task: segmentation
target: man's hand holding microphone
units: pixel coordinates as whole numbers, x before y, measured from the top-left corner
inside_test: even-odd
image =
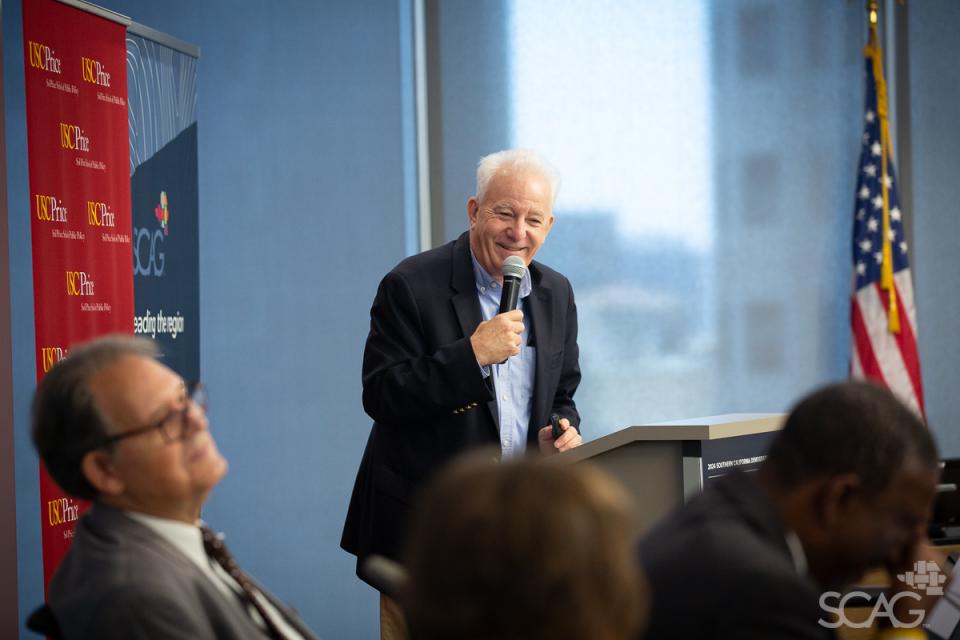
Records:
[[[523,332],[525,328],[523,321],[523,312],[517,308],[520,285],[526,266],[521,258],[511,255],[505,260],[502,268],[503,284],[499,313],[489,320],[481,322],[469,339],[478,363],[482,367],[494,364],[501,364],[511,357],[520,354]],[[582,444],[582,437],[566,418],[560,418],[554,414],[553,423],[538,430],[538,442],[541,452],[546,453],[562,452],[576,447]]]

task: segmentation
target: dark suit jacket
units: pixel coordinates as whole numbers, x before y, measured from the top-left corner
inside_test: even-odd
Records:
[[[420,487],[447,461],[466,450],[484,445],[499,447],[496,400],[491,384],[484,379],[468,339],[482,320],[467,232],[455,241],[404,260],[382,279],[371,310],[371,323],[363,360],[363,406],[374,422],[359,469],[340,546],[358,556],[358,569],[367,555],[375,553],[397,560],[412,499]],[[577,341],[577,318],[572,289],[566,277],[535,261],[530,266],[532,292],[524,301],[529,338],[537,352],[528,445],[536,447],[537,431],[548,423],[552,411],[579,427],[580,420],[572,397],[580,381]]]
[[[115,640],[142,639],[186,640],[205,639],[214,640],[253,639],[262,640],[266,636],[253,622],[239,599],[225,596],[193,562],[149,528],[114,509],[96,503],[78,522],[72,546],[49,584],[48,603],[65,639]],[[278,602],[258,585],[259,589],[305,638],[315,638],[294,613]]]
[[[641,559],[649,581],[652,600],[650,627],[646,637],[650,640],[676,639],[680,640],[827,639],[833,637],[831,632],[817,623],[828,616],[819,607],[820,590],[810,578],[797,573],[786,542],[786,531],[772,503],[752,477],[736,471],[717,482],[654,528],[641,543]]]

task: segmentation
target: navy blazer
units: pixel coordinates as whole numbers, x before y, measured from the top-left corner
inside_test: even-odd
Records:
[[[465,451],[484,445],[499,447],[498,412],[492,383],[483,377],[469,340],[482,319],[467,232],[456,240],[402,261],[382,279],[372,307],[370,329],[365,348],[362,371],[364,409],[374,422],[358,472],[340,546],[358,556],[358,572],[366,556],[374,553],[398,560],[409,512],[417,492],[445,462]],[[548,424],[550,414],[555,412],[579,429],[580,420],[573,397],[580,380],[576,309],[571,284],[563,275],[535,261],[529,266],[533,290],[525,300],[525,322],[537,352],[528,445],[536,448],[538,430]]]

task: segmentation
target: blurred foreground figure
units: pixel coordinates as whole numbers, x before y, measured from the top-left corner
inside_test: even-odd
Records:
[[[603,473],[587,465],[563,466],[528,460],[499,464],[490,462],[491,457],[478,454],[452,464],[425,492],[414,517],[406,554],[409,582],[401,598],[407,613],[410,640],[612,640],[633,637],[640,631],[646,612],[646,592],[634,561],[634,525],[630,502],[623,490]]]
[[[734,472],[716,482],[661,523],[641,543],[641,558],[653,592],[649,640],[678,639],[833,638],[832,614],[823,601],[836,608],[837,600],[822,596],[845,588],[871,568],[887,568],[893,576],[907,573],[926,552],[926,531],[939,474],[937,452],[929,431],[916,415],[886,390],[868,383],[852,382],[830,385],[806,397],[792,410],[782,431],[776,435],[764,462],[755,476]],[[908,610],[918,608],[914,596],[898,599],[899,621],[917,623]],[[909,589],[894,579],[893,592]],[[921,631],[896,629],[902,635]],[[900,639],[924,636],[898,635]]]

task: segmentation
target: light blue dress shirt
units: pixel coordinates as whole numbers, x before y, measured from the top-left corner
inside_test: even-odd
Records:
[[[526,316],[524,320],[525,329],[521,336],[521,353],[512,357],[502,364],[496,364],[481,368],[485,376],[492,376],[497,401],[502,458],[506,459],[524,454],[526,447],[532,404],[536,357],[536,347],[528,346],[529,320]],[[502,287],[479,263],[471,251],[477,292],[484,322],[498,314]],[[521,280],[518,307],[525,315],[524,300],[531,292],[532,284],[528,269]]]

